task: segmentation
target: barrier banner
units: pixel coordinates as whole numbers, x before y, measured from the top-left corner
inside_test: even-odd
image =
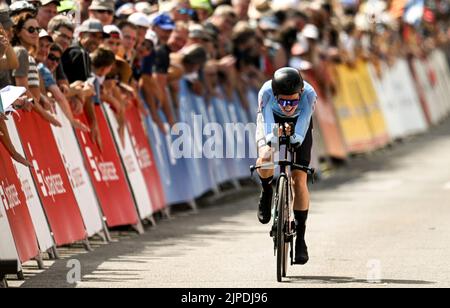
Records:
[[[421,81],[419,76],[418,75],[418,71],[415,66],[414,63],[415,58],[410,58],[412,59],[408,59],[408,63],[411,74],[414,81],[414,83],[418,96],[421,105],[428,125],[431,125],[436,123],[436,118],[433,116],[430,104],[427,100],[425,87],[424,86]]]
[[[146,186],[145,181],[143,176],[134,150],[132,144],[127,128],[125,127],[124,139],[122,143],[119,133],[119,125],[113,110],[111,109],[110,105],[104,103],[103,106],[105,115],[111,129],[111,132],[115,140],[115,143],[123,164],[137,207],[141,219],[145,219],[152,215],[153,211],[149,193]]]
[[[252,122],[256,123],[257,117],[258,107],[259,109],[258,102],[258,94],[257,90],[249,88],[247,92],[247,97],[249,104],[250,108],[248,111],[249,120]]]
[[[0,258],[4,254],[16,260],[13,248],[8,238],[9,235],[7,223],[3,220],[7,217],[16,246],[19,258],[22,263],[39,255],[39,249],[30,214],[29,214],[25,195],[21,188],[21,184],[10,158],[9,155],[2,145],[0,145],[0,208],[0,228],[6,230],[0,234],[1,240],[5,239],[5,243],[0,244],[2,246],[6,246],[5,251],[0,254]]]
[[[203,144],[206,149],[210,143],[207,142],[213,140],[218,142],[219,138],[207,138],[206,133],[208,129],[208,124],[212,124],[209,114],[204,98],[191,93],[191,97],[193,100],[193,104],[195,112],[197,116],[201,116],[203,120],[203,124],[202,131],[204,131],[205,135],[203,139]],[[204,167],[205,175],[206,186],[208,187],[208,190],[213,189],[217,189],[217,185],[215,173],[214,167],[216,163],[213,161],[217,158],[212,158],[206,155],[208,153],[204,152],[202,160],[202,163]],[[208,135],[210,132],[208,130]]]
[[[315,116],[317,120],[317,125],[314,127],[319,130],[324,142],[326,154],[332,157],[340,159],[347,159],[347,152],[344,140],[340,131],[339,123],[337,121],[333,105],[329,98],[324,94],[316,81],[313,70],[310,70],[303,73],[306,81],[311,84],[316,91],[318,97],[315,109]]]
[[[88,236],[92,236],[103,230],[103,221],[96,195],[90,179],[85,167],[82,154],[70,122],[64,115],[60,107],[56,104],[56,116],[62,125],[61,128],[51,126],[52,130],[67,173],[69,177],[70,183],[79,207]]]
[[[231,120],[229,114],[228,104],[225,99],[220,88],[217,92],[218,96],[212,98],[211,102],[213,106],[217,122],[221,125],[225,134],[223,137],[223,157],[222,161],[227,167],[228,173],[226,174],[230,177],[226,180],[232,180],[240,178],[239,167],[234,158],[228,158],[227,153],[233,154],[235,146],[235,140],[233,135],[226,132],[225,128],[227,124],[231,123]],[[233,149],[229,147],[232,145]]]
[[[150,146],[149,141],[144,124],[141,118],[140,113],[135,102],[131,102],[130,106],[126,112],[127,127],[130,135],[132,144],[137,158],[139,166],[144,177],[146,186],[150,196],[154,212],[158,212],[166,207],[166,202],[164,192],[156,162],[154,156],[154,154]]]
[[[396,97],[396,103],[400,104],[401,118],[407,134],[409,135],[419,133],[426,131],[427,127],[425,116],[421,107],[411,74],[405,59],[398,59],[390,71],[392,77],[391,81],[393,89],[395,89]]]
[[[162,132],[153,121],[150,116],[147,116],[146,121],[149,134],[149,138],[153,151],[156,155],[158,164],[158,168],[163,186],[166,199],[168,205],[171,205],[188,202],[194,200],[193,190],[193,185],[196,185],[191,180],[186,178],[188,172],[185,159],[176,157],[178,156],[172,151],[172,142],[171,129],[176,134],[177,132],[177,128],[170,128],[166,118],[162,110],[158,110],[158,115],[165,125],[166,132]],[[177,136],[174,137],[176,140]]]
[[[446,116],[450,110],[450,100],[448,99],[448,95],[450,92],[450,74],[448,64],[445,58],[445,56],[442,50],[437,49],[432,52],[430,58],[432,66],[437,76],[437,89],[439,93],[445,114]]]
[[[368,120],[371,130],[373,140],[372,140],[374,148],[384,147],[390,140],[387,130],[386,124],[381,110],[378,104],[379,100],[376,93],[369,74],[367,64],[365,61],[359,60],[356,65],[357,65],[354,77],[359,86],[359,92],[366,107]]]
[[[3,204],[0,207],[0,263],[5,260],[19,260],[18,254],[16,248],[13,237],[8,219]],[[17,271],[20,271],[20,260],[18,263],[19,265]]]
[[[226,145],[226,157],[233,160],[232,164],[234,164],[234,178],[237,179],[247,178],[249,175],[248,168],[250,163],[245,159],[247,154],[246,153],[244,127],[246,123],[240,116],[240,103],[237,103],[238,101],[236,93],[233,93],[231,99],[224,94],[225,99],[224,102],[227,109],[224,116],[228,116],[227,117],[224,127],[224,131],[229,142]],[[238,129],[240,125],[242,129]]]
[[[10,158],[17,173],[17,175],[21,183],[21,188],[26,198],[26,202],[28,206],[28,210],[31,216],[38,242],[40,250],[44,252],[55,246],[55,245],[42,204],[31,173],[30,169]],[[17,152],[21,154],[24,158],[26,155],[21,144],[20,139],[14,120],[12,119],[6,122],[9,134],[12,142]]]
[[[406,135],[406,131],[402,123],[400,105],[396,100],[396,95],[394,90],[391,84],[391,76],[387,64],[383,63],[381,71],[383,72],[383,76],[378,76],[375,68],[373,65],[369,65],[369,73],[376,91],[379,98],[380,106],[382,110],[388,129],[389,135],[392,139],[396,139],[404,137]]]
[[[367,118],[366,108],[359,92],[360,90],[358,85],[354,79],[354,74],[352,69],[345,65],[337,65],[335,69],[337,76],[337,93],[333,100],[345,142],[349,151],[353,153],[359,153],[369,151],[373,149],[372,134]]]
[[[445,104],[442,103],[442,101],[438,95],[435,85],[429,77],[428,70],[428,63],[424,60],[416,59],[413,64],[414,67],[417,72],[419,82],[421,83],[424,89],[425,95],[429,103],[429,107],[431,116],[433,123],[437,123],[441,121],[445,117],[446,111]]]
[[[95,106],[95,110],[101,137],[103,149],[102,152],[92,140],[89,134],[84,133],[80,131],[76,131],[77,139],[82,151],[90,178],[94,187],[108,227],[137,224],[139,220],[132,195],[123,169],[121,163],[119,155],[116,149],[115,144],[101,106]],[[78,119],[87,125],[89,125],[85,115],[81,114]]]
[[[212,160],[214,176],[215,181],[218,185],[223,184],[233,178],[229,173],[230,171],[222,158],[216,158]],[[208,118],[210,119],[210,123],[218,123],[218,122],[212,100],[209,105],[207,110],[208,114]],[[224,137],[215,135],[215,149],[221,149],[220,152],[223,153],[224,145]],[[211,136],[213,133],[211,131]]]
[[[18,115],[14,115],[14,118],[24,150],[29,161],[33,163],[32,173],[42,203],[57,245],[69,244],[86,238],[86,233],[82,218],[63,163],[49,123],[43,120],[39,115],[34,112],[26,112],[20,111]]]
[[[179,84],[180,86],[179,105],[179,113],[177,116],[182,125],[188,125],[184,129],[189,130],[189,136],[184,138],[183,149],[188,156],[186,159],[186,166],[188,170],[188,175],[195,184],[193,188],[195,197],[198,197],[210,190],[215,186],[212,179],[207,160],[205,160],[204,155],[210,153],[205,153],[203,150],[204,141],[203,132],[204,127],[208,122],[208,118],[196,110],[195,106],[196,102],[194,95],[189,91],[187,80],[181,80]]]

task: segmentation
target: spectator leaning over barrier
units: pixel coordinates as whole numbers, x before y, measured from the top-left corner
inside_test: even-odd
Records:
[[[152,28],[157,36],[158,44],[155,49],[153,77],[157,85],[156,97],[158,100],[170,126],[174,126],[175,122],[174,115],[171,109],[170,102],[167,91],[168,81],[168,73],[170,65],[170,49],[168,45],[168,41],[172,32],[177,27],[168,14],[163,13],[155,17]]]
[[[102,24],[103,26],[110,25],[113,23],[114,17],[115,5],[114,0],[94,0],[90,6],[89,7],[89,18],[99,20]]]
[[[58,15],[50,20],[48,27],[48,32],[55,43],[59,45],[63,53],[72,45],[75,27],[72,21],[66,16]],[[55,77],[59,87],[64,94],[70,101],[73,109],[78,111],[75,113],[78,114],[80,109],[82,106],[83,97],[79,84],[71,85],[64,71],[61,61],[56,65]]]
[[[122,145],[124,145],[125,135],[125,117],[124,113],[126,104],[121,102],[121,95],[117,91],[116,83],[114,79],[107,79],[108,74],[110,74],[114,67],[116,58],[113,52],[109,49],[103,47],[99,47],[90,55],[92,63],[93,75],[94,75],[90,80],[94,86],[96,92],[93,100],[94,104],[99,105],[104,102],[111,105],[119,125],[118,131]]]
[[[249,11],[251,0],[232,0],[231,3],[239,20],[244,21],[248,21],[249,19],[248,13]]]
[[[27,96],[33,100],[32,109],[36,112],[43,118],[48,121],[53,125],[58,126],[62,126],[51,113],[46,110],[50,108],[50,103],[45,97],[41,95],[40,88],[40,81],[36,62],[34,56],[37,51],[39,40],[39,34],[40,29],[37,21],[32,14],[25,12],[13,17],[13,33],[12,43],[20,65],[18,69],[12,71],[13,82],[14,82],[16,86],[24,86],[27,90]]]
[[[194,11],[194,17],[198,23],[203,24],[210,16],[213,11],[212,5],[211,4],[209,0],[190,0],[190,5],[191,7]]]
[[[78,30],[79,34],[78,41],[73,44],[70,48],[65,51],[62,57],[62,62],[64,70],[70,83],[78,81],[86,82],[92,75],[91,60],[88,54],[95,51],[107,36],[100,21],[93,19],[88,19],[82,23]],[[92,103],[88,102],[84,104],[84,111],[87,117],[90,127],[92,140],[102,149],[102,144],[94,109]],[[91,79],[90,85],[95,87]],[[98,99],[98,88],[96,91]]]
[[[19,67],[19,63],[13,48],[10,43],[10,39],[12,34],[11,29],[13,24],[9,16],[9,9],[5,6],[0,6],[0,89],[1,89],[11,84],[10,71]],[[13,159],[24,165],[29,167],[31,165],[23,156],[18,153],[14,147],[9,135],[5,121],[7,119],[4,114],[0,113],[0,141]],[[21,99],[16,102],[16,107],[26,104],[26,100]]]
[[[161,12],[165,12],[169,13],[170,16],[174,22],[189,22],[194,13],[192,9],[188,0],[173,0],[162,4],[160,10]]]
[[[181,51],[186,44],[188,39],[189,34],[188,25],[182,22],[178,22],[168,41],[168,45],[170,52],[170,62],[173,55],[175,55]],[[178,95],[176,95],[177,89],[179,85],[179,78],[175,75],[171,76],[170,67],[170,63],[169,61],[168,78],[167,82],[169,87],[174,110],[175,115],[179,114],[178,113],[179,107]]]
[[[58,6],[60,2],[59,0],[40,0],[40,5],[38,8],[38,12],[36,18],[38,22],[40,27],[44,29],[47,29],[49,21],[58,14],[57,9]]]
[[[136,53],[137,39],[137,26],[128,21],[121,21],[118,26],[122,33],[123,37],[121,50],[119,51],[119,55],[124,59],[131,65],[134,61]]]
[[[19,68],[19,63],[13,48],[10,43],[12,36],[12,28],[13,24],[9,16],[9,10],[5,5],[0,8],[0,68],[0,89],[12,84],[10,76],[10,70]]]
[[[105,31],[109,36],[109,38],[105,40],[105,46],[110,49],[115,55],[115,63],[111,72],[107,75],[106,80],[115,80],[115,86],[113,87],[115,94],[114,94],[119,100],[119,102],[123,102],[125,107],[129,101],[134,100],[138,103],[140,110],[145,113],[146,112],[142,101],[137,93],[137,87],[133,88],[131,83],[132,73],[132,69],[130,64],[120,56],[120,50],[122,49],[123,35],[120,29],[114,25],[104,26]]]
[[[151,23],[147,15],[137,12],[138,13],[134,13],[128,17],[128,21],[137,27],[137,39],[136,46],[138,46],[143,43],[144,39],[145,41],[145,36],[149,27],[151,26]]]
[[[47,95],[47,91],[51,93],[53,98],[60,107],[64,114],[71,124],[75,129],[79,129],[87,132],[89,129],[83,124],[78,120],[74,118],[70,105],[67,99],[58,86],[54,78],[52,73],[49,68],[45,64],[49,56],[50,47],[53,42],[52,38],[45,30],[41,30],[39,37],[39,46],[36,58],[38,62],[38,69],[42,83],[41,90],[43,95]],[[53,59],[55,61],[60,59]]]

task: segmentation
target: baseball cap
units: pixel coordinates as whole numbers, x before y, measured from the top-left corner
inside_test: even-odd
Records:
[[[89,10],[100,11],[109,11],[114,12],[115,10],[115,5],[113,0],[94,0],[90,6],[89,5]]]
[[[149,29],[148,29],[145,36],[145,40],[149,40],[150,41],[155,45],[153,46],[156,46],[158,42],[158,38],[156,33],[153,30]]]
[[[8,29],[12,27],[13,25],[13,23],[10,17],[9,8],[6,6],[2,6],[0,9],[0,24],[4,27],[2,28]]]
[[[52,3],[56,4],[58,7],[60,3],[60,0],[40,0],[41,6],[45,6]]]
[[[160,14],[154,18],[152,24],[155,26],[160,28],[164,30],[174,30],[176,26],[172,19],[168,14],[164,13],[162,14]]]
[[[309,39],[318,40],[319,38],[319,31],[317,27],[315,25],[311,24],[307,24],[303,29],[301,33],[302,33],[303,36]]]
[[[32,13],[32,14],[36,14],[37,12],[37,10],[35,6],[30,3],[26,1],[17,1],[13,3],[12,3],[9,8],[10,10],[10,15],[13,16],[21,13],[26,11]]]
[[[76,3],[72,0],[62,0],[59,5],[57,9],[58,13],[60,13],[68,11],[76,10],[77,8]]]
[[[52,43],[53,41],[53,40],[51,36],[50,36],[46,30],[42,29],[41,30],[39,33],[39,39],[44,38],[48,38]]]
[[[203,26],[198,24],[194,24],[189,27],[189,38],[194,38],[211,41],[212,39],[212,38]]]
[[[105,37],[108,37],[108,34],[104,32],[104,29],[100,21],[96,19],[87,19],[87,20],[83,22],[80,26],[78,30],[78,33],[87,33],[85,32],[92,33],[103,33]]]
[[[150,27],[151,24],[149,19],[146,14],[141,13],[137,12],[132,14],[128,17],[128,21],[135,25],[135,26],[142,27]]]
[[[109,36],[114,38],[115,37],[122,39],[123,39],[122,31],[115,25],[108,25],[103,27],[104,32],[109,35]]]

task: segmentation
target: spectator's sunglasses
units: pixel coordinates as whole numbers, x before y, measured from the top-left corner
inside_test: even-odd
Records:
[[[113,15],[113,12],[109,10],[96,10],[94,11],[100,14],[104,14]]]
[[[26,28],[27,32],[29,32],[30,34],[37,33],[38,33],[43,29],[39,27],[35,27],[29,26],[31,27]]]
[[[182,15],[191,15],[193,14],[193,10],[184,8],[180,8],[179,10],[178,8],[178,13]]]
[[[59,62],[60,60],[60,58],[51,53],[48,55],[48,60],[49,60],[53,62]]]

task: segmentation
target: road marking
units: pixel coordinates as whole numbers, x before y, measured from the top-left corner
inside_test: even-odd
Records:
[[[444,190],[450,190],[450,182],[447,182],[444,186]]]

